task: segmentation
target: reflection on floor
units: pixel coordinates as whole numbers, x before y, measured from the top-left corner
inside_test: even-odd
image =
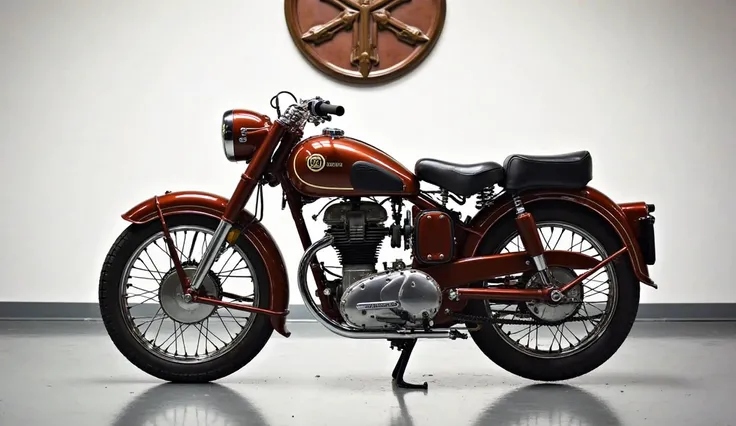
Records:
[[[0,322],[0,426],[59,424],[70,425],[431,425],[723,425],[736,424],[736,405],[732,394],[736,391],[736,375],[733,360],[736,355],[736,323],[637,323],[629,341],[609,363],[585,377],[562,384],[537,384],[509,375],[485,359],[470,341],[419,341],[406,373],[408,381],[429,381],[429,391],[400,391],[392,388],[389,375],[399,354],[384,341],[354,341],[335,337],[314,324],[289,324],[294,334],[289,340],[276,335],[252,364],[215,385],[167,385],[138,371],[116,352],[99,322],[5,322]]]

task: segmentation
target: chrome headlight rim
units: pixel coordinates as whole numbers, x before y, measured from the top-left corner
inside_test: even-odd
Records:
[[[233,110],[228,110],[223,115],[221,132],[222,134],[222,138],[223,150],[227,159],[231,161],[235,158],[234,145],[233,120]]]

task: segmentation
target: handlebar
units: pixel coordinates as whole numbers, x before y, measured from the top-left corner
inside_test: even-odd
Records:
[[[333,105],[328,101],[323,101],[320,100],[316,101],[311,101],[309,104],[309,109],[311,113],[317,116],[324,117],[330,115],[334,115],[341,116],[346,112],[343,106],[337,105]]]
[[[308,100],[301,100],[289,106],[282,116],[278,107],[278,94],[272,100],[272,106],[276,108],[279,115],[278,121],[283,125],[287,126],[294,131],[298,131],[303,130],[305,124],[310,123],[317,125],[332,119],[331,115],[342,116],[346,112],[343,106],[330,104],[330,101],[324,100],[320,97],[316,97]]]

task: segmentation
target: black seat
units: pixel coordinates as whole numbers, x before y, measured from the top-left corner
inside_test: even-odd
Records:
[[[467,165],[457,164],[435,159],[420,159],[415,166],[415,174],[419,179],[438,186],[455,194],[466,197],[479,193],[485,187],[500,183],[504,178],[504,169],[500,164],[493,162],[487,162]]]
[[[531,189],[579,189],[585,187],[592,178],[592,160],[589,151],[579,151],[565,154],[544,156],[512,155],[505,159],[504,166],[506,177],[503,187],[507,190],[516,192]]]

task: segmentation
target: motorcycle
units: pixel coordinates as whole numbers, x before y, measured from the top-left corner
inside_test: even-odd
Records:
[[[327,127],[319,134],[304,138],[306,124],[318,126],[344,114],[345,108],[318,97],[301,101],[285,90],[271,98],[277,119],[244,108],[224,112],[220,132],[226,160],[248,164],[230,198],[200,191],[168,191],[143,201],[121,216],[131,224],[119,235],[104,261],[99,282],[99,305],[106,330],[115,346],[131,363],[152,376],[171,382],[210,382],[244,368],[263,348],[274,332],[290,337],[286,322],[290,298],[287,268],[276,241],[263,225],[263,188],[281,186],[283,210],[288,206],[304,250],[296,272],[297,287],[308,311],[322,326],[341,337],[356,339],[385,339],[401,353],[392,374],[395,385],[404,388],[427,388],[404,380],[404,371],[418,339],[471,339],[487,358],[510,373],[535,381],[567,380],[591,372],[609,359],[627,338],[638,311],[641,283],[656,288],[647,268],[655,263],[654,205],[643,202],[617,203],[588,185],[592,178],[592,158],[587,150],[552,156],[511,155],[500,163],[457,164],[437,159],[419,159],[412,172],[382,150],[345,134],[343,130]],[[321,214],[325,234],[313,242],[305,222],[303,207],[321,200],[328,201],[315,217]],[[385,240],[408,257],[378,266],[378,259]],[[341,265],[329,267],[317,260],[318,251],[334,248]],[[456,209],[475,198],[474,214],[463,218]],[[279,99],[286,94],[294,100],[282,113]],[[257,197],[254,213],[244,208],[253,196]],[[131,314],[139,306],[144,308],[142,317]],[[142,297],[141,305],[132,305],[130,298]],[[317,288],[309,290],[309,272]],[[245,279],[231,290],[226,284]]]

